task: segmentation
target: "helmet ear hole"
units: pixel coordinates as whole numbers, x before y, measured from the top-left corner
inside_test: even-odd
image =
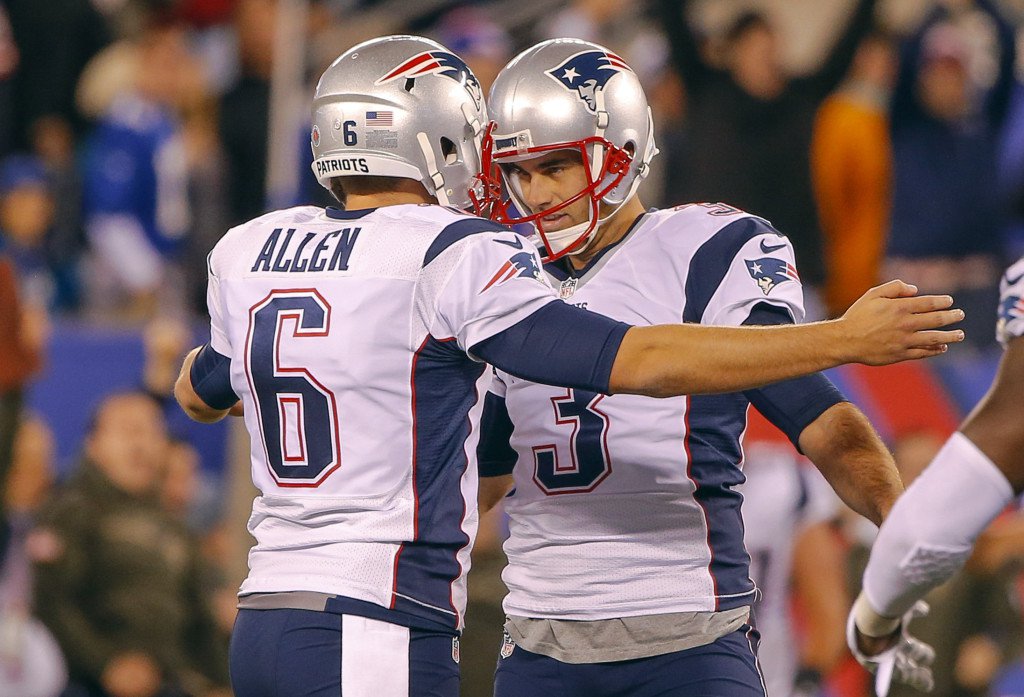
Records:
[[[415,78],[407,78],[404,83],[404,90],[407,92],[411,92],[415,85]]]
[[[451,165],[456,164],[459,160],[456,144],[449,138],[442,136],[439,140],[441,152],[443,156],[446,165]]]

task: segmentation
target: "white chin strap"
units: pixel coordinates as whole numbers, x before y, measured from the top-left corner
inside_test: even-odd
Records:
[[[559,254],[568,247],[579,240],[584,231],[590,226],[592,221],[588,215],[587,221],[569,227],[562,230],[550,232],[544,231],[549,254],[554,255]],[[592,230],[584,237],[587,241],[572,251],[567,253],[567,256],[573,256],[583,253],[589,245],[589,241],[594,237],[602,225],[612,217],[624,205],[635,195],[635,189],[626,200],[616,206],[606,215],[598,219]]]

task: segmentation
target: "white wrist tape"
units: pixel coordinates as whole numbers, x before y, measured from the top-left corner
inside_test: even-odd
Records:
[[[880,531],[865,572],[863,588],[871,607],[881,616],[898,618],[926,593],[952,576],[965,562],[977,537],[1013,498],[1012,487],[999,469],[964,435],[958,432],[952,435],[931,463],[898,500]]]
[[[857,628],[863,634],[870,637],[884,637],[890,635],[900,627],[901,617],[891,618],[880,615],[871,607],[870,603],[862,592],[857,598],[852,609],[852,616]]]

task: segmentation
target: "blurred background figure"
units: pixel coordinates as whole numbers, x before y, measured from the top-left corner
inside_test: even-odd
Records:
[[[183,120],[184,110],[201,97],[201,75],[189,52],[184,25],[157,13],[148,19],[138,38],[131,40],[123,59],[128,62],[126,84],[114,94],[91,135],[85,151],[84,204],[87,231],[95,265],[90,276],[90,303],[95,310],[136,321],[151,317],[159,301],[165,312],[171,305],[181,306],[183,281],[179,261],[194,219],[188,195],[189,162]]]
[[[36,569],[36,596],[39,615],[57,638],[68,660],[72,683],[85,695],[120,697],[147,697],[159,695],[211,695],[227,685],[225,645],[219,640],[204,591],[197,539],[160,505],[159,491],[169,447],[161,409],[142,393],[123,393],[106,398],[98,408],[85,443],[80,469],[41,512],[30,550]]]
[[[828,97],[818,110],[814,126],[810,162],[822,233],[825,268],[824,300],[829,316],[839,316],[865,291],[880,282],[882,261],[888,236],[892,193],[892,161],[888,111],[897,68],[896,53],[891,36],[876,30],[861,41],[849,72],[837,91]]]
[[[7,12],[4,7],[0,5],[0,157],[7,154],[12,149],[15,135],[14,122],[13,83],[12,79],[19,61],[19,53],[14,40]]]
[[[31,155],[12,155],[0,162],[0,230],[6,250],[16,265],[25,304],[40,313],[70,311],[77,305],[77,278],[73,260],[60,249],[61,243],[56,225],[57,203],[49,172],[43,160]]]
[[[1014,31],[991,0],[979,0],[973,3],[959,3],[971,11],[952,15],[944,8],[936,8],[903,46],[900,71],[891,109],[894,169],[893,216],[885,275],[894,274],[924,290],[940,288],[953,295],[968,315],[966,327],[974,343],[991,344],[994,340],[988,321],[998,299],[996,280],[1003,265],[1002,212],[997,183],[997,150],[1012,95],[1016,49]],[[982,31],[968,32],[974,26]]]
[[[53,435],[48,426],[37,417],[28,417],[21,422],[15,441],[13,460],[5,491],[7,518],[11,531],[11,539],[0,570],[0,697],[57,697],[67,685],[67,672],[62,653],[54,637],[34,615],[30,561],[31,532],[37,512],[51,492],[55,474],[53,465],[54,451]]]
[[[720,64],[713,64],[698,34],[691,28],[687,14],[692,3],[675,0],[661,0],[660,7],[673,58],[687,93],[690,138],[684,161],[691,172],[689,185],[678,195],[682,201],[722,201],[767,219],[793,241],[804,286],[821,287],[825,277],[821,238],[812,194],[809,159],[812,126],[818,106],[845,76],[861,40],[871,29],[876,0],[858,0],[843,32],[814,74],[793,77],[782,67],[777,29],[767,14],[755,10],[743,11],[733,19],[722,39]]]
[[[504,28],[488,16],[483,9],[468,6],[458,8],[442,16],[432,30],[433,38],[465,60],[472,68],[480,83],[484,95],[488,95],[492,82],[498,73],[513,56],[511,39]]]

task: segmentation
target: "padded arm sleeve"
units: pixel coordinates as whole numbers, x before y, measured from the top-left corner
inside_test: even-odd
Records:
[[[918,599],[953,575],[966,561],[977,537],[1013,498],[1012,487],[1002,473],[966,436],[958,432],[953,434],[932,462],[898,500],[881,528],[865,572],[863,588],[870,605],[881,616],[894,618],[902,616]]]

